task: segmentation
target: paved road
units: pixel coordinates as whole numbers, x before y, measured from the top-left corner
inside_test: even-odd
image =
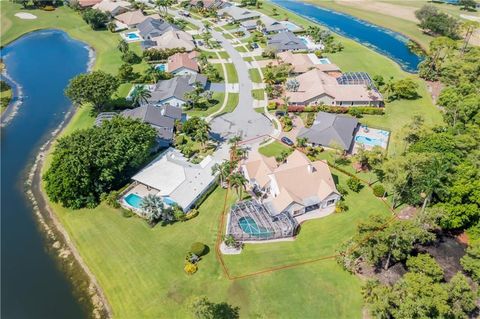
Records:
[[[214,39],[220,42],[222,47],[229,55],[237,71],[239,82],[239,102],[234,112],[222,115],[212,120],[211,125],[212,132],[215,137],[219,139],[227,139],[237,135],[241,135],[243,140],[250,139],[267,134],[271,134],[274,130],[273,126],[269,119],[264,115],[253,110],[253,98],[251,94],[252,87],[252,83],[249,77],[248,68],[246,63],[228,40],[219,32],[212,30],[211,32]],[[198,27],[203,28],[203,23],[195,19],[179,16],[177,11],[169,10],[169,13],[173,14],[187,20]]]

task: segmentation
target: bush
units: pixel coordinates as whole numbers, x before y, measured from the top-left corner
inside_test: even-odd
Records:
[[[126,51],[122,56],[122,60],[127,63],[132,64],[136,64],[141,62],[141,58],[135,53],[132,51]]]
[[[269,102],[267,106],[267,109],[270,110],[276,110],[277,108],[277,103],[275,102]]]
[[[340,213],[348,211],[349,208],[344,201],[338,201],[335,210],[336,213]]]
[[[205,244],[199,242],[195,242],[191,245],[190,250],[191,252],[196,255],[200,257],[204,255],[206,253],[207,247]]]
[[[351,177],[351,178],[347,180],[347,185],[351,190],[355,192],[359,192],[361,190],[362,186],[362,185],[359,179],[355,177]]]
[[[188,274],[191,275],[197,272],[198,268],[199,267],[195,264],[188,262],[186,262],[184,267],[184,271]]]
[[[373,192],[376,197],[383,197],[385,193],[385,189],[382,184],[377,184],[373,186]]]
[[[117,191],[111,191],[111,192],[107,194],[103,193],[101,196],[101,200],[104,201],[109,206],[113,208],[120,208],[120,203],[118,202],[119,192]]]
[[[361,118],[362,116],[362,112],[357,108],[351,108],[348,110],[348,114],[357,118]]]
[[[135,214],[134,212],[128,209],[122,208],[121,211],[122,213],[122,217],[126,218],[130,218],[134,216]]]
[[[343,187],[344,186],[339,185],[338,187],[337,185],[337,191],[343,196],[349,195],[348,194],[348,190]]]
[[[47,11],[54,11],[55,9],[56,8],[50,5],[48,5],[42,8],[44,9],[42,10]]]
[[[197,209],[193,209],[191,210],[185,215],[185,219],[188,220],[192,219],[198,216],[199,215],[199,211]]]

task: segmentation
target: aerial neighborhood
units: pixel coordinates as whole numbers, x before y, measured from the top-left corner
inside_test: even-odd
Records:
[[[62,98],[68,98],[74,106],[58,136],[47,144],[32,182],[64,229],[66,246],[78,248],[79,265],[88,264],[85,273],[91,277],[89,292],[94,290],[102,301],[93,307],[100,318],[294,318],[389,318],[474,318],[478,313],[480,217],[478,153],[479,79],[478,75],[480,18],[469,0],[403,4],[373,0],[355,4],[355,11],[335,12],[348,3],[305,3],[301,1],[217,0],[65,0],[61,6],[48,0],[48,4],[14,1],[3,4],[29,31],[63,23],[67,25],[61,32],[78,40],[86,52],[86,66],[69,77]],[[407,26],[399,25],[397,12],[409,12]],[[15,95],[6,85],[9,66],[7,62],[1,89]],[[12,58],[7,44],[5,62]],[[396,19],[374,17],[373,12]],[[22,36],[10,30],[7,37]],[[368,7],[370,14],[359,14]]]

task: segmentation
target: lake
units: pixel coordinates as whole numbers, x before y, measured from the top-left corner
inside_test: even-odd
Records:
[[[387,56],[399,64],[403,70],[413,73],[418,71],[418,64],[422,61],[421,57],[411,52],[407,46],[408,38],[396,32],[380,27],[346,14],[322,8],[314,5],[292,0],[270,0],[274,3],[286,9],[322,25],[341,35],[354,40],[382,54]]]
[[[70,39],[63,31],[39,31],[26,35],[2,49],[1,54],[6,64],[9,75],[23,88],[23,102],[14,118],[1,130],[1,277],[2,284],[1,299],[2,306],[1,317],[10,319],[21,318],[67,318],[71,319],[88,317],[86,311],[73,294],[72,284],[62,271],[54,258],[46,251],[44,239],[37,225],[32,207],[25,194],[25,183],[29,169],[35,158],[40,146],[48,140],[52,131],[60,124],[71,107],[69,100],[65,97],[63,92],[69,80],[76,75],[86,71],[89,59],[89,51],[82,43]]]

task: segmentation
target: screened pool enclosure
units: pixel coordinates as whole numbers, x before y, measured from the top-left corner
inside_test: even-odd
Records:
[[[262,204],[256,201],[245,201],[239,202],[232,206],[229,217],[227,229],[227,233],[232,235],[237,241],[256,241],[269,240],[293,237],[296,233],[298,226],[297,221],[287,213],[283,213],[272,216]]]

